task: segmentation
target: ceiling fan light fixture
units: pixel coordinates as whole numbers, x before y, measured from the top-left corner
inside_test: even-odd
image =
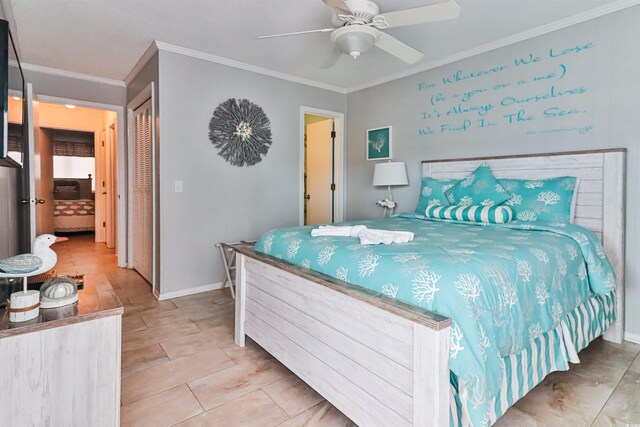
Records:
[[[380,37],[380,32],[376,29],[368,26],[358,25],[351,26],[346,26],[336,29],[331,34],[331,39],[342,53],[344,53],[356,59],[362,54],[368,52],[376,43]]]

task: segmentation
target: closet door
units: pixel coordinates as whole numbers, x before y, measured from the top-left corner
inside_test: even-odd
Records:
[[[152,161],[152,136],[151,129],[152,123],[150,99],[134,111],[134,168],[133,177],[134,187],[133,196],[134,200],[133,207],[133,266],[147,281],[152,282],[153,250],[153,190]]]

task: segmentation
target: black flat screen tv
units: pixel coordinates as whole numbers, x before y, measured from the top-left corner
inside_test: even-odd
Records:
[[[0,111],[2,115],[0,126],[0,159],[6,159],[9,154],[9,136],[11,132],[13,142],[11,149],[14,153],[12,157],[21,164],[25,149],[23,126],[25,111],[25,81],[18,56],[7,20],[0,20]],[[9,133],[9,118],[11,114],[12,131]],[[10,102],[10,95],[15,102]]]

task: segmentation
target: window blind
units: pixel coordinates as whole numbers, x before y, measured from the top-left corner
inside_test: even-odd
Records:
[[[8,151],[13,152],[17,152],[22,153],[22,124],[10,123],[8,125]]]
[[[94,133],[92,132],[52,129],[44,129],[52,140],[54,156],[87,157],[95,157],[94,138]]]

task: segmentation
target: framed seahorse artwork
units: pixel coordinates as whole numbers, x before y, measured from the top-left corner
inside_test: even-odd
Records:
[[[390,126],[371,129],[366,130],[366,161],[388,160],[392,159],[392,127]]]

